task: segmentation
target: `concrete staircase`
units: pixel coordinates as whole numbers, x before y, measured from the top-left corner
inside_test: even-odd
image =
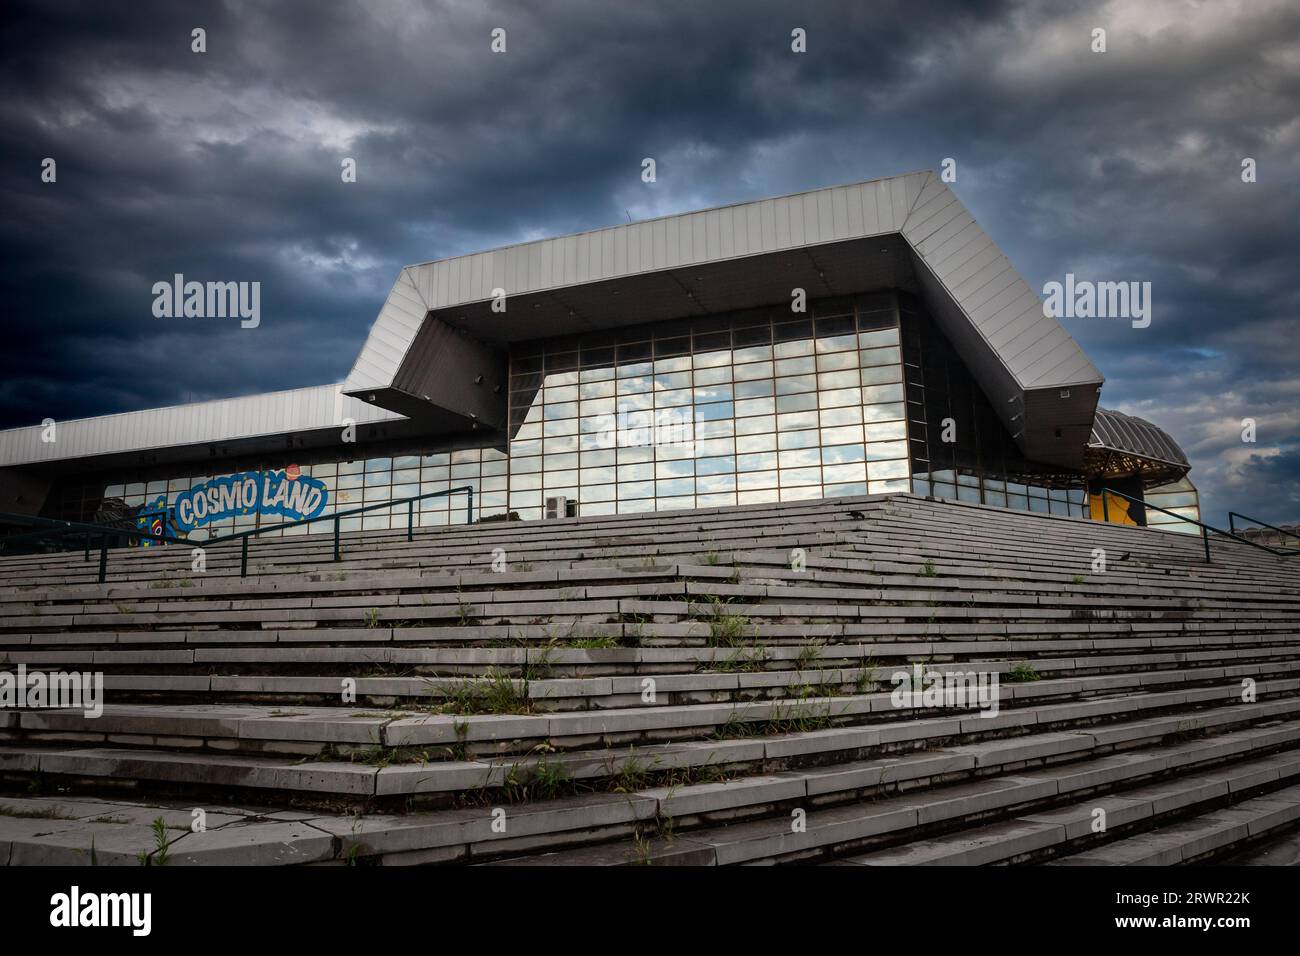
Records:
[[[107,703],[99,718],[71,710],[0,710],[0,860],[19,863],[780,863],[1180,863],[1219,858],[1287,835],[1300,819],[1300,564],[1220,538],[1207,566],[1200,538],[895,494],[750,507],[417,531],[344,535],[342,561],[333,561],[331,535],[254,540],[246,579],[235,548],[212,547],[200,574],[187,548],[114,551],[105,585],[81,553],[0,558],[0,670],[102,671]],[[999,675],[996,715],[897,693],[891,675],[919,664],[932,671]]]

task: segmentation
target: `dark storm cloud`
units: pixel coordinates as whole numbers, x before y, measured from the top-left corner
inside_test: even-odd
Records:
[[[343,377],[402,264],[652,215],[937,166],[945,156],[959,161],[955,189],[1032,285],[1077,274],[1080,278],[1152,281],[1155,319],[1142,331],[1114,319],[1066,321],[1108,379],[1103,402],[1158,421],[1189,450],[1210,516],[1235,506],[1272,520],[1300,518],[1296,250],[1300,243],[1300,12],[1287,2],[1142,4],[611,2],[579,3],[8,3],[1,108],[5,349],[0,356],[0,426],[335,381]],[[193,279],[261,280],[263,327],[250,332],[219,320],[172,322],[152,318],[150,286],[179,272]],[[641,157],[655,156],[660,181],[648,187],[639,180]],[[359,183],[339,183],[341,157],[358,159]],[[59,160],[57,185],[38,182],[42,157]],[[492,56],[488,33],[506,27],[510,52]],[[790,29],[807,29],[809,53],[790,54]],[[1259,183],[1240,182],[1241,157],[1259,161]],[[208,53],[190,53],[190,29],[208,30]],[[1106,54],[1088,49],[1095,26],[1108,29]],[[1258,442],[1241,442],[1242,419],[1256,419]]]

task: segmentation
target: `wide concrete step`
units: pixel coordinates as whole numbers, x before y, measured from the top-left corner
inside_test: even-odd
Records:
[[[1020,770],[990,779],[948,786],[926,787],[881,798],[820,807],[810,794],[802,800],[786,801],[774,814],[758,820],[717,825],[703,818],[695,829],[690,819],[673,818],[672,832],[586,848],[506,858],[501,863],[529,865],[723,865],[831,860],[836,855],[854,856],[854,849],[868,850],[974,820],[1059,808],[1086,794],[1103,805],[1112,795],[1122,801],[1126,789],[1159,779],[1171,785],[1171,799],[1177,803],[1185,774],[1236,761],[1253,761],[1282,747],[1274,764],[1257,763],[1253,772],[1262,785],[1300,778],[1300,756],[1295,751],[1295,727],[1287,724],[1236,731],[1206,740],[1168,744],[1044,768]],[[1192,792],[1199,787],[1193,775],[1184,786]]]
[[[592,746],[640,745],[758,731],[768,733],[814,723],[818,729],[789,738],[786,754],[796,756],[924,745],[934,741],[971,740],[1043,730],[1064,730],[1161,714],[1174,732],[1189,733],[1231,717],[1231,709],[1204,716],[1198,710],[1240,700],[1240,684],[1230,683],[1165,690],[1113,692],[1054,703],[1036,698],[1002,702],[998,713],[953,709],[940,711],[876,695],[857,708],[851,720],[826,701],[656,706],[607,713],[435,714],[397,710],[356,710],[357,704],[344,707],[301,706],[290,708],[239,703],[182,705],[108,704],[98,717],[74,710],[35,710],[8,712],[0,723],[0,734],[12,741],[39,744],[82,743],[254,753],[346,754],[368,748],[406,748],[405,756],[427,762],[458,754],[480,758],[538,750],[578,750]],[[1267,713],[1288,713],[1300,699],[1300,678],[1261,680],[1256,687]],[[1153,725],[1142,723],[1133,726],[1144,732]]]
[[[374,861],[392,864],[497,861],[512,863],[738,863],[796,859],[853,842],[885,842],[983,817],[1018,814],[1073,839],[1088,825],[1071,809],[1084,794],[1109,809],[1109,823],[1118,828],[1135,819],[1154,819],[1213,800],[1300,780],[1300,754],[1287,749],[1265,758],[1257,754],[1284,741],[1277,728],[1258,728],[1218,738],[1144,749],[1097,760],[1088,771],[1071,763],[985,780],[906,790],[906,777],[875,786],[871,802],[860,802],[866,790],[828,791],[816,775],[787,773],[613,793],[523,800],[498,807],[481,806],[400,814],[336,814],[205,803],[206,832],[193,833],[191,803],[77,796],[0,798],[0,858],[12,864],[137,865],[140,855],[160,852],[149,824],[161,816],[167,829],[167,862],[171,865],[232,863],[291,864]],[[790,828],[791,809],[803,808],[807,829],[798,833]],[[725,826],[719,820],[742,820],[758,812],[764,818]],[[665,825],[672,829],[672,838],[649,835]]]
[[[164,648],[132,642],[76,643],[0,648],[0,665],[25,665],[30,669],[95,669],[115,673],[187,673],[194,668],[211,675],[214,667],[241,675],[416,676],[525,676],[587,677],[776,671],[822,668],[873,668],[887,678],[894,665],[923,661],[936,665],[998,661],[1026,663],[1042,676],[1055,666],[1081,672],[1129,667],[1152,668],[1178,663],[1237,662],[1295,657],[1295,640],[1283,634],[1234,635],[1231,639],[1195,633],[1172,637],[1017,640],[994,639],[841,643],[792,629],[733,647],[659,646],[620,646],[618,638],[595,627],[560,640],[516,641],[512,646],[423,646],[371,641],[314,646],[301,642],[277,642],[273,631],[268,642],[233,640],[227,647],[196,641],[188,648],[183,640]]]
[[[80,553],[0,558],[0,667],[103,671],[108,702],[102,717],[45,709],[0,714],[0,855],[15,863],[83,858],[91,837],[102,861],[127,862],[150,849],[146,812],[169,815],[196,801],[222,814],[206,834],[175,831],[172,861],[297,863],[490,861],[539,854],[543,862],[778,862],[901,853],[972,862],[1009,862],[1107,850],[1112,844],[1074,843],[1082,804],[1128,793],[1110,837],[1144,837],[1225,809],[1214,801],[1292,786],[1263,764],[1300,746],[1300,566],[1233,542],[1216,542],[1208,565],[1200,541],[1183,535],[897,495],[675,513],[468,526],[343,535],[344,560],[335,562],[329,533],[254,542],[247,578],[232,547],[209,547],[207,572],[191,571],[190,548],[128,549],[111,554],[106,585]],[[939,671],[996,671],[1002,679],[996,716],[892,698],[889,677],[917,661]],[[61,810],[22,790],[58,786]],[[1228,827],[1223,852],[1256,837]],[[1145,799],[1169,813],[1124,817]],[[808,832],[788,830],[791,811],[807,812]],[[507,808],[507,832],[495,829],[491,807]],[[1094,572],[1095,549],[1105,549],[1107,571]]]
[[[1063,865],[1122,865],[1169,866],[1205,861],[1227,850],[1267,837],[1300,821],[1300,785],[1295,785],[1215,810],[1101,847],[1065,857],[1056,862]]]
[[[939,836],[845,858],[842,863],[872,866],[921,865],[985,865],[1001,863],[1040,862],[1053,855],[1076,854],[1063,862],[1107,863],[1144,856],[1137,847],[1153,848],[1159,834],[1194,832],[1218,814],[1210,812],[1230,802],[1235,816],[1258,817],[1257,826],[1247,835],[1256,837],[1300,819],[1300,753],[1288,751],[1274,756],[1236,763],[1211,771],[1189,775],[1078,802],[1052,810],[1017,815],[989,825],[966,828]],[[1242,796],[1278,786],[1263,797]],[[1268,812],[1256,816],[1251,807],[1268,807]],[[1185,862],[1181,857],[1159,861],[1170,864]],[[1105,848],[1088,849],[1105,841]],[[1196,820],[1182,820],[1193,813]]]
[[[320,714],[379,707],[380,711],[418,709],[410,718],[431,730],[411,730],[402,745],[444,742],[446,725],[486,715],[515,717],[517,726],[548,727],[568,719],[582,726],[581,733],[633,739],[686,732],[707,733],[731,723],[780,719],[780,714],[799,714],[830,724],[848,724],[934,710],[941,702],[905,692],[915,668],[908,665],[814,668],[802,657],[783,669],[705,671],[696,673],[558,678],[513,678],[500,671],[491,677],[317,677],[106,674],[103,687],[113,701],[147,702],[161,699],[277,702],[289,708],[327,704]],[[1202,689],[1199,693],[1238,695],[1245,680],[1267,682],[1273,693],[1290,693],[1296,688],[1300,662],[1292,651],[1273,655],[1253,653],[1252,658],[1151,660],[1152,654],[1129,666],[1077,668],[1073,660],[949,662],[925,665],[925,674],[942,675],[998,674],[997,707],[1008,710],[1035,703],[1154,691]],[[69,732],[104,734],[99,718],[39,710],[4,714],[13,730],[61,727]],[[1032,667],[1033,680],[1018,681],[1026,666]],[[1226,691],[1213,687],[1231,681]]]
[[[411,795],[446,795],[465,790],[497,791],[538,779],[584,785],[632,777],[725,772],[748,775],[815,764],[834,764],[814,774],[825,779],[829,790],[878,785],[886,774],[893,779],[923,779],[939,774],[977,776],[1044,761],[1083,760],[1111,751],[1202,733],[1212,734],[1266,720],[1283,720],[1288,733],[1300,734],[1300,698],[1285,698],[1267,703],[1219,705],[1190,714],[1173,714],[1064,731],[1038,730],[1012,737],[945,747],[945,741],[962,733],[960,718],[916,729],[910,721],[873,727],[804,729],[798,722],[773,735],[735,736],[639,746],[611,746],[554,753],[536,752],[463,759],[461,733],[455,724],[432,724],[420,719],[386,722],[381,729],[390,746],[359,749],[349,759],[288,760],[262,756],[102,746],[10,746],[0,753],[0,772],[78,778],[112,778],[172,783],[201,788],[275,790],[306,795],[331,794],[363,799]],[[363,714],[346,721],[317,722],[316,732],[329,738],[370,735],[377,727]],[[265,718],[238,721],[237,729],[251,736],[272,723]],[[392,746],[409,747],[409,732],[419,733],[427,752],[393,751]],[[503,721],[496,733],[513,736],[513,728]],[[225,717],[218,711],[206,719],[219,724]],[[900,747],[899,755],[870,756]],[[584,715],[553,716],[552,721]],[[925,748],[909,754],[906,747]]]

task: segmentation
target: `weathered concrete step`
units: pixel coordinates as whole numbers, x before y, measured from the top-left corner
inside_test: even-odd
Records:
[[[65,748],[12,746],[0,752],[0,771],[84,777],[120,777],[218,787],[241,787],[364,796],[447,793],[467,789],[491,789],[544,772],[572,781],[605,780],[634,769],[638,772],[727,767],[765,768],[797,763],[811,754],[826,755],[831,740],[842,756],[868,752],[887,741],[905,739],[914,731],[905,723],[891,727],[862,728],[856,736],[834,730],[768,737],[734,738],[538,755],[388,764],[387,757],[373,765],[332,760],[288,762],[267,757],[117,748]],[[1281,741],[1300,737],[1300,723],[1290,719],[1300,712],[1300,699],[1290,698],[1269,703],[1229,705],[1191,715],[1142,720],[1065,732],[1044,732],[833,766],[807,773],[809,794],[878,786],[887,773],[893,780],[942,774],[989,774],[1001,768],[1046,760],[1077,760],[1118,747],[1133,747],[1189,732],[1216,731],[1268,719],[1284,719]],[[250,727],[249,736],[273,722],[251,719],[237,728]],[[947,728],[931,725],[949,736],[960,732],[960,722],[954,719]],[[375,726],[359,716],[358,732],[369,733]],[[387,736],[404,723],[399,720],[383,726]],[[1230,754],[1232,733],[1222,737]]]
[[[654,572],[631,573],[619,571],[601,581],[602,568],[587,576],[550,574],[549,580],[529,581],[515,575],[460,574],[449,580],[425,576],[394,576],[372,582],[300,582],[300,590],[292,593],[282,581],[276,589],[248,584],[234,592],[219,585],[169,591],[156,588],[113,587],[107,594],[46,592],[41,596],[8,594],[0,598],[0,627],[10,627],[13,621],[72,616],[75,621],[98,627],[132,615],[174,613],[221,615],[245,610],[272,611],[336,608],[364,612],[372,608],[384,613],[420,606],[482,606],[486,608],[519,604],[622,598],[680,596],[706,610],[716,601],[794,604],[810,599],[821,605],[852,605],[863,602],[893,605],[959,606],[969,608],[1096,608],[1097,600],[1083,585],[1043,582],[1026,569],[1016,580],[964,580],[945,575],[901,579],[874,575],[871,583],[850,584],[819,579],[779,581],[763,576],[726,573],[722,569],[675,566]],[[1300,594],[1261,593],[1247,597],[1237,590],[1218,592],[1137,585],[1107,588],[1106,610],[1111,613],[1168,611],[1190,616],[1213,609],[1232,608],[1292,615],[1300,611]]]
[[[1141,553],[1141,560],[1150,563],[1176,556],[1177,560],[1166,560],[1164,570],[1182,574],[1194,567],[1197,542],[1177,540],[1180,536],[1101,526],[1097,523],[1051,516],[999,515],[997,509],[983,508],[963,527],[960,503],[925,502],[925,520],[919,522],[896,509],[888,513],[869,510],[872,539],[879,538],[889,544],[886,553],[917,551],[912,545],[928,537],[935,542],[961,537],[965,551],[950,548],[950,553],[960,556],[968,555],[974,541],[1003,541],[1002,553],[1021,564],[1038,552],[1044,561],[1059,560],[1063,552],[1085,553],[1090,545],[1101,540],[1122,543],[1128,552]],[[419,564],[419,549],[425,547],[424,541],[407,546],[400,535],[359,535],[348,547],[359,547],[371,565],[386,550],[400,557],[397,564]],[[1198,571],[1197,579],[1244,579],[1246,568],[1257,569],[1261,557],[1234,543],[1225,543],[1222,561]],[[295,563],[282,569],[285,574],[298,574],[329,547],[327,542],[298,539],[278,544],[260,541],[274,560],[276,554],[292,555],[286,549],[297,549]],[[504,535],[516,542],[522,530],[515,528],[489,528],[485,526],[458,532],[459,537],[442,536],[441,545],[448,551],[461,550],[458,560],[463,567],[465,548],[481,547],[492,535]],[[835,528],[845,526],[843,511],[823,510],[821,518],[810,517],[809,534],[836,536]],[[690,524],[675,525],[665,531],[663,515],[657,523],[643,522],[643,542],[661,540],[666,534],[698,534]],[[126,555],[127,563],[153,566],[162,561],[180,565],[180,555],[167,555],[167,549],[150,549],[158,553]],[[573,529],[556,524],[539,530],[525,529],[529,535],[546,534],[546,549],[551,550],[557,534],[572,536]],[[788,521],[798,513],[790,504],[751,514],[763,521],[780,514]],[[753,522],[745,523],[738,510],[727,517],[733,523],[727,534],[750,533]],[[1293,587],[1296,578],[1294,568],[1279,565],[1275,571]],[[638,547],[627,533],[612,533],[625,549]],[[59,559],[80,574],[91,573],[72,559]],[[986,561],[998,552],[994,547],[977,547]],[[702,544],[707,536],[701,533],[708,521],[700,521],[698,537],[691,546]],[[847,522],[853,534],[864,522]],[[902,533],[890,536],[887,528],[894,526]],[[584,552],[573,559],[588,560],[592,557]],[[850,500],[830,504],[851,507]],[[885,535],[879,535],[877,526],[887,526]],[[1050,532],[1050,546],[1038,543],[1049,539],[1043,532]],[[1134,573],[1145,574],[1140,561]],[[664,550],[657,544],[649,547],[652,552]],[[544,539],[529,541],[529,547]],[[929,544],[923,550],[935,552]],[[636,527],[631,522],[623,530]],[[1,561],[0,568],[10,569]],[[716,534],[710,540],[716,544]]]
[[[746,595],[773,602],[795,602],[801,597],[826,602],[873,600],[897,603],[918,602],[1092,607],[1096,603],[1085,582],[1028,564],[1001,570],[981,565],[966,566],[955,579],[947,568],[931,577],[914,575],[914,566],[874,563],[872,573],[827,570],[816,555],[807,571],[790,572],[786,555],[774,552],[751,552],[734,557],[740,564],[730,568],[683,564],[650,567],[595,565],[591,567],[527,572],[435,574],[397,570],[384,577],[315,573],[281,576],[281,580],[204,578],[184,580],[186,587],[159,588],[159,582],[23,591],[0,588],[0,627],[12,619],[114,616],[128,609],[151,613],[167,610],[224,610],[348,606],[412,603],[417,598],[431,604],[452,602],[458,588],[478,602],[543,599],[554,592],[582,591],[593,597],[621,596],[627,593],[677,593],[686,581],[696,594]],[[1241,582],[1219,583],[1200,575],[1193,586],[1173,587],[1161,575],[1148,581],[1125,573],[1123,585],[1107,584],[1107,607],[1202,609],[1233,607],[1293,614],[1300,603],[1300,587],[1275,586],[1271,591],[1243,590]]]
[[[578,536],[548,541],[523,541],[513,538],[469,543],[441,541],[421,535],[412,543],[362,541],[345,548],[345,560],[334,562],[328,546],[299,554],[275,553],[259,548],[256,556],[250,553],[250,573],[262,578],[333,568],[339,574],[382,569],[490,569],[494,546],[507,549],[511,565],[522,570],[538,567],[550,569],[587,561],[606,563],[634,558],[661,559],[665,564],[683,556],[697,561],[712,554],[762,548],[784,549],[833,545],[844,541],[844,532],[827,523],[804,523],[794,520],[768,526],[759,525],[737,529],[722,528],[675,538],[648,530],[640,532],[639,541],[627,537],[585,541]],[[163,554],[163,560],[146,563],[130,553],[115,553],[109,560],[108,583],[150,582],[164,577],[181,582],[194,579],[187,548],[184,554]],[[36,588],[97,582],[97,564],[79,561],[4,572],[7,586]],[[210,579],[237,574],[238,558],[213,552],[204,575]]]
[[[477,861],[528,851],[542,854],[524,862],[628,862],[629,853],[622,844],[609,844],[561,853],[544,853],[549,845],[628,837],[633,827],[649,825],[664,814],[707,807],[718,811],[746,804],[745,788],[768,787],[761,799],[780,804],[806,796],[795,774],[678,788],[684,795],[672,809],[662,805],[663,791],[585,795],[495,808],[473,808],[383,816],[327,816],[294,810],[255,810],[217,804],[204,808],[206,832],[191,831],[192,809],[188,805],[133,803],[89,797],[0,797],[0,861],[16,865],[137,865],[139,854],[157,849],[149,823],[162,816],[169,833],[168,865],[232,864],[269,865],[380,859],[385,863]],[[1113,820],[1162,812],[1205,796],[1211,774],[1197,774],[1148,787],[1140,801],[1125,791],[1101,797]],[[1285,752],[1218,772],[1230,789],[1260,786],[1300,773],[1300,754]],[[1022,792],[978,784],[978,794],[967,784],[927,792],[941,798],[935,809],[954,810],[954,794],[970,790],[972,813],[1030,793],[1022,788],[1035,777],[1029,773],[1007,781]],[[716,846],[687,832],[668,847],[656,848],[654,862],[716,862]],[[1052,818],[1071,815],[1068,809],[1034,815],[1049,818],[1069,834],[1092,821]],[[1053,789],[1042,782],[1033,789],[1044,795]],[[809,818],[815,822],[822,812],[814,809]]]
[[[1300,752],[1288,751],[1276,755],[1232,764],[1226,767],[1126,790],[1047,811],[1032,812],[1001,821],[846,858],[841,863],[875,866],[912,865],[986,865],[1068,848],[1068,852],[1120,836],[1122,842],[1144,842],[1142,837],[1128,837],[1128,831],[1161,823],[1227,800],[1244,807],[1242,794],[1260,788],[1300,780]],[[1290,795],[1300,796],[1300,784],[1270,793],[1274,801]],[[1295,801],[1295,813],[1300,817],[1300,800]]]
[[[275,748],[287,753],[318,754],[326,745],[454,748],[495,754],[522,752],[542,744],[565,751],[601,743],[657,743],[691,738],[768,721],[796,721],[848,714],[837,698],[787,701],[641,706],[601,712],[551,712],[468,715],[430,715],[399,710],[366,710],[362,704],[329,707],[238,704],[161,705],[157,704],[108,704],[98,718],[73,710],[10,711],[0,714],[0,736],[37,742],[76,741],[154,747],[161,743],[178,748],[213,747],[225,750]],[[788,746],[772,739],[765,756],[771,758],[784,746],[786,756],[859,749],[960,735],[976,737],[1079,722],[1109,721],[1170,710],[1240,702],[1241,684],[1232,683],[1167,690],[1118,692],[1058,703],[1006,702],[995,715],[951,708],[939,714],[923,706],[898,706],[892,694],[863,695],[854,701],[858,717],[879,716],[882,720],[861,720],[788,737]],[[1258,681],[1256,713],[1281,713],[1300,706],[1300,677]],[[1174,717],[1179,733],[1200,729],[1207,718],[1196,711]],[[1092,730],[1095,735],[1115,742],[1117,729]]]
[[[292,643],[267,646],[236,642],[231,648],[197,643],[191,648],[151,648],[115,642],[118,635],[108,635],[107,647],[79,644],[33,648],[29,645],[0,648],[0,664],[59,667],[71,665],[114,667],[143,663],[173,666],[222,664],[258,667],[391,664],[425,673],[464,676],[532,666],[545,667],[565,677],[721,671],[743,669],[787,670],[811,663],[826,667],[872,666],[884,670],[888,665],[923,660],[939,664],[1005,659],[1028,660],[1036,670],[1053,658],[1070,661],[1074,667],[1146,666],[1167,661],[1255,660],[1296,655],[1297,644],[1281,635],[1238,635],[1228,646],[1203,635],[1174,638],[1063,640],[892,641],[854,644],[817,640],[780,644],[754,642],[753,646],[723,647],[617,647],[618,634],[593,634],[587,641],[601,646],[572,646],[583,641],[579,635],[568,636],[566,645],[555,642],[505,647],[413,647],[377,642],[323,647]]]
[[[234,628],[211,625],[197,630],[185,626],[183,619],[141,630],[85,631],[35,631],[0,634],[0,647],[12,649],[127,646],[325,644],[336,646],[352,643],[462,646],[468,644],[548,645],[583,638],[615,638],[625,645],[705,648],[712,638],[713,625],[703,620],[621,622],[608,620],[588,621],[571,616],[540,623],[487,624],[450,622],[431,627],[323,625],[315,621],[258,623],[255,627]],[[932,642],[932,654],[967,652],[952,646],[987,641],[991,647],[1009,647],[1036,654],[1035,643],[1044,648],[1059,647],[1061,641],[1072,641],[1075,648],[1105,650],[1111,647],[1140,646],[1159,648],[1287,642],[1294,639],[1300,630],[1293,622],[1279,621],[1018,621],[1011,619],[972,623],[948,620],[931,622],[912,619],[907,622],[882,620],[867,622],[749,621],[740,636],[746,644],[783,645],[821,641],[833,643]]]
[[[251,648],[28,650],[0,651],[0,664],[23,664],[31,671],[46,669],[109,668],[114,690],[193,691],[197,685],[186,677],[205,676],[211,693],[283,698],[339,697],[347,677],[360,697],[426,700],[454,695],[511,677],[516,693],[558,708],[628,706],[649,686],[673,703],[719,701],[749,694],[788,695],[810,686],[833,686],[842,691],[890,685],[891,676],[918,660],[934,657],[915,648],[933,649],[935,645],[901,645],[904,653],[887,645],[839,646],[827,644],[788,648],[715,648],[659,658],[681,666],[660,669],[643,660],[648,652],[632,648],[537,648],[433,650],[377,647],[343,648]],[[1029,667],[1041,679],[1194,666],[1238,665],[1300,660],[1300,644],[1159,653],[1116,653],[1071,657],[999,658],[995,651],[974,644],[975,660],[953,653],[953,644],[944,656],[952,659],[927,663],[927,669],[940,673],[997,673],[1002,681],[1015,677],[1017,668]],[[328,674],[279,673],[284,665],[331,666]],[[237,665],[254,673],[211,675],[212,664]],[[405,665],[408,672],[374,676],[375,665]],[[146,665],[160,673],[142,675],[126,669]]]
[[[781,712],[802,714],[836,722],[848,722],[883,713],[902,713],[935,707],[922,693],[893,690],[876,692],[856,686],[866,668],[832,672],[852,679],[814,683],[791,677],[791,671],[742,672],[718,675],[662,675],[667,689],[654,705],[646,706],[641,695],[651,689],[647,677],[558,678],[544,681],[500,678],[354,678],[358,705],[385,706],[398,700],[437,700],[473,686],[491,694],[511,687],[509,708],[523,718],[536,702],[557,721],[570,720],[586,734],[607,735],[681,727],[715,727],[729,722],[781,719]],[[1012,707],[1036,700],[1056,700],[1147,689],[1171,688],[1230,680],[1281,678],[1300,673],[1300,660],[1267,659],[1248,663],[1046,678],[1024,682],[1000,682],[998,689],[999,706]],[[179,674],[144,675],[105,674],[103,687],[118,698],[216,694],[259,698],[267,696],[293,703],[304,699],[343,702],[344,678],[232,677]],[[717,681],[734,689],[712,702],[696,702],[691,696],[711,697],[711,692],[684,690],[693,682]],[[935,671],[971,673],[971,664],[934,665]],[[852,690],[828,697],[824,692],[834,686]],[[876,673],[879,683],[889,686],[893,675]],[[408,745],[436,741],[411,740]]]
[[[1035,538],[1054,535],[1053,543],[1058,548],[1067,541],[1076,540],[1081,545],[1101,541],[1123,542],[1128,548],[1144,550],[1144,556],[1159,559],[1179,550],[1179,563],[1189,566],[1198,542],[1177,539],[1181,537],[1155,532],[1141,532],[1137,529],[1123,529],[1117,536],[1117,529],[1082,520],[1055,518],[1051,516],[1032,516],[1031,522],[1024,522],[1024,516],[998,515],[996,509],[981,509],[973,528],[962,528],[963,545],[977,535],[988,537],[1005,536],[1008,540],[1008,549],[1014,548],[1018,555],[1035,548]],[[944,527],[931,529],[934,536],[952,539],[954,523],[959,524],[962,506],[953,502],[925,502],[928,510],[943,515]],[[510,536],[512,541],[519,540],[521,529],[513,528],[475,528],[456,539],[460,548],[475,540],[482,541],[490,532]],[[1242,563],[1242,556],[1234,552],[1246,550],[1229,545],[1225,548],[1223,572],[1231,572],[1234,565]],[[373,536],[373,540],[386,540],[376,548],[400,549],[400,536]],[[922,536],[926,529],[906,528],[905,540]],[[792,515],[793,511],[782,505],[779,509],[768,509],[767,515],[779,514]],[[901,522],[905,516],[891,513],[888,522]],[[680,533],[689,531],[688,525],[672,525]],[[871,511],[872,525],[881,523],[875,511]],[[289,541],[291,548],[303,549],[303,543]],[[165,559],[168,554],[147,555],[152,559]],[[541,530],[554,535],[558,525]],[[663,528],[655,528],[655,533],[663,537]],[[317,542],[317,554],[321,549],[325,542]],[[981,553],[991,553],[992,548],[983,548]],[[1278,568],[1285,574],[1291,568]],[[369,549],[368,557],[377,552]],[[1209,571],[1220,571],[1212,566]],[[451,543],[451,536],[444,540]],[[1255,559],[1256,554],[1246,555]]]
[[[328,815],[317,812],[204,805],[205,832],[193,832],[193,806],[94,798],[0,797],[0,865],[90,866],[139,865],[139,854],[157,851],[152,822],[161,817],[168,831],[167,865],[294,865],[379,859],[388,866],[465,861],[485,847],[494,852],[630,832],[632,826],[653,819],[658,805],[653,798],[622,794],[591,794],[509,806],[503,819],[489,807],[392,815]]]
[[[1068,856],[1054,862],[1060,865],[1131,865],[1168,866],[1188,863],[1208,857],[1239,844],[1262,837],[1300,820],[1300,786],[1292,786],[1094,849]]]
[[[1300,731],[1293,723],[1276,727],[1250,728],[1207,740],[1154,747],[956,785],[912,790],[892,796],[840,805],[819,806],[812,794],[794,808],[804,808],[804,830],[792,828],[790,812],[780,811],[774,816],[749,822],[690,828],[688,822],[675,818],[673,835],[654,837],[637,845],[619,844],[506,859],[501,863],[531,865],[632,865],[640,863],[722,865],[823,858],[828,854],[896,839],[900,835],[977,816],[1011,812],[1034,804],[1050,806],[1073,794],[1092,792],[1102,801],[1119,788],[1162,775],[1187,772],[1207,763],[1245,758],[1271,748],[1296,746]],[[1283,752],[1276,767],[1262,767],[1255,772],[1263,779],[1279,779],[1284,766],[1294,777],[1300,757],[1292,751]],[[683,821],[687,829],[677,832]]]

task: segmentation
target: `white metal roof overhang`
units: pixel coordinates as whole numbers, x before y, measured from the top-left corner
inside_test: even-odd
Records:
[[[790,301],[792,287],[805,288],[810,298],[896,288],[915,289],[967,364],[1025,454],[1035,460],[1077,469],[1089,438],[1103,377],[1058,321],[1043,312],[1042,302],[937,175],[926,171],[627,224],[406,267],[401,273],[343,387],[347,394],[413,415],[423,402],[496,424],[505,404],[491,399],[505,375],[501,358],[512,342]],[[492,309],[494,289],[504,291],[505,311]]]
[[[505,424],[506,349],[511,342],[788,301],[792,287],[806,288],[810,298],[894,288],[916,290],[963,357],[1028,457],[1075,469],[1090,438],[1101,375],[1056,320],[1043,315],[1041,302],[938,176],[927,171],[633,223],[403,268],[344,383],[61,422],[56,443],[44,442],[40,425],[0,431],[0,468],[57,469],[152,464],[333,441],[343,419],[402,434],[429,436]],[[506,290],[506,312],[493,312],[489,305],[495,288]]]
[[[402,416],[344,395],[339,384],[333,384],[58,422],[51,433],[39,425],[0,431],[0,465],[21,467],[37,473],[62,473],[70,469],[87,470],[119,466],[135,468],[163,465],[179,461],[220,460],[244,454],[323,447],[338,444],[346,423],[354,423],[361,438],[399,437],[411,426]]]

